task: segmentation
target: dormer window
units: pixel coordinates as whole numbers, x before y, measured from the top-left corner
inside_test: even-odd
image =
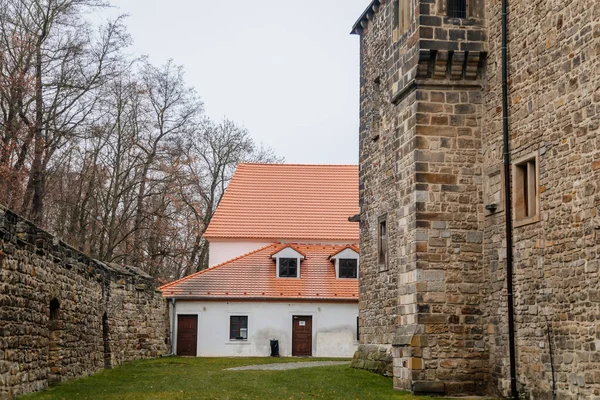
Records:
[[[298,277],[297,270],[297,264],[298,258],[279,258],[279,277],[294,278]]]
[[[301,274],[301,261],[305,258],[304,255],[289,245],[271,256],[276,261],[276,274],[277,278],[300,278]]]
[[[356,259],[339,259],[339,278],[357,278],[358,260]]]
[[[359,276],[359,256],[358,249],[354,246],[349,246],[330,256],[330,260],[335,263],[336,278],[343,279],[357,279]]]

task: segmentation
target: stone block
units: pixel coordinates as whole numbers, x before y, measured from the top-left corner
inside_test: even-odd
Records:
[[[445,386],[444,382],[434,381],[415,381],[412,385],[412,391],[416,394],[445,394]]]

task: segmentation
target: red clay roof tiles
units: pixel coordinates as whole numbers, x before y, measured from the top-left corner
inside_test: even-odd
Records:
[[[358,192],[358,167],[353,165],[309,165],[287,164],[254,164],[240,163],[213,217],[205,234],[206,239],[231,238],[284,240],[339,240],[358,243],[359,227],[357,223],[348,222],[348,217],[359,213]]]
[[[358,279],[336,279],[334,264],[329,260],[329,256],[347,248],[343,245],[310,245],[294,244],[294,248],[306,255],[300,266],[300,278],[276,278],[276,263],[270,256],[290,245],[277,243],[269,245],[216,266],[160,287],[164,297],[216,300],[238,299],[253,300],[293,300],[358,301]]]

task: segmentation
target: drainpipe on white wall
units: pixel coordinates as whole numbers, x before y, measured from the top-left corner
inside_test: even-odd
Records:
[[[171,351],[169,354],[163,355],[163,357],[167,357],[174,356],[175,354],[175,335],[174,337],[175,332],[176,310],[176,300],[175,298],[171,298],[171,311],[170,315],[171,329],[170,336],[171,334]]]

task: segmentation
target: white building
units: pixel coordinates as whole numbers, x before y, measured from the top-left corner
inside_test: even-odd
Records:
[[[349,222],[348,218],[358,213],[358,170],[355,166],[240,164],[205,235],[210,243],[211,268],[161,287],[164,296],[171,301],[174,352],[179,355],[196,356],[269,356],[271,339],[279,341],[279,352],[283,356],[351,357],[358,346],[358,277],[359,273],[358,224]]]

